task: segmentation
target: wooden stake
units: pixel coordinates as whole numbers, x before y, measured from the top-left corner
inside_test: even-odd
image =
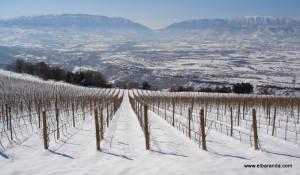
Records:
[[[82,109],[83,115],[83,121],[85,121],[85,106],[84,105],[85,105],[84,103]]]
[[[274,112],[273,123],[272,136],[274,136],[275,132],[275,128],[276,114],[276,107],[274,107]]]
[[[144,105],[144,126],[145,138],[146,146],[146,150],[149,150],[150,149],[150,145],[149,141],[150,141],[148,126],[148,106],[146,105]]]
[[[57,126],[56,125],[57,129],[57,139],[61,138],[60,137],[59,123],[59,110],[56,106],[55,114],[56,118],[56,122]]]
[[[100,117],[100,127],[101,139],[105,138],[104,137],[104,132],[103,119],[103,109],[101,106]]]
[[[238,119],[237,124],[239,127],[240,123],[240,103],[239,101],[238,108]]]
[[[268,119],[269,121],[268,126],[269,124],[268,129],[271,124],[271,106],[269,106],[268,109]]]
[[[188,133],[190,139],[191,137],[191,124],[192,112],[192,108],[189,108],[188,111],[188,131],[189,129]]]
[[[48,149],[48,137],[47,124],[46,111],[43,111],[42,115],[43,119],[43,137],[44,145],[44,149]]]
[[[95,109],[94,114],[95,112],[94,116],[95,114],[95,124],[96,138],[96,149],[100,151],[100,139],[99,128],[98,113],[97,109]]]
[[[9,119],[8,106],[9,105],[5,104],[5,108],[6,118],[7,129],[9,129]]]
[[[206,151],[207,151],[206,142],[205,128],[204,113],[204,109],[201,109],[200,116],[200,129],[202,144],[202,149]]]
[[[10,132],[11,140],[13,140],[13,134],[12,121],[11,107],[11,106],[8,107],[9,111],[9,124]]]
[[[167,105],[167,99],[164,99],[165,105],[165,111],[164,109],[165,115],[165,121],[167,119],[166,115]]]
[[[107,113],[106,122],[108,128],[109,125],[109,109],[108,102],[107,100],[106,107]]]
[[[72,103],[72,115],[73,123],[73,127],[75,127],[75,114],[74,107],[74,103]]]
[[[232,138],[233,134],[233,114],[232,110],[233,110],[231,106],[230,108],[230,135]]]
[[[207,124],[207,114],[208,108],[208,104],[206,102],[205,109],[205,115],[204,119],[205,123],[204,121],[204,126],[208,125]]]
[[[173,111],[172,116],[172,125],[174,128],[175,124],[175,99],[172,99],[173,110],[172,113]]]
[[[297,121],[297,125],[299,123],[300,111],[300,107],[298,105],[298,112]]]
[[[245,100],[243,103],[243,121],[245,118]]]
[[[253,127],[253,136],[254,138],[253,137],[254,143],[254,149],[256,150],[260,149],[258,147],[258,140],[257,127],[256,112],[256,111],[254,108],[252,111],[253,116],[252,114],[253,118],[253,125],[252,123]]]
[[[41,128],[41,121],[40,117],[41,119],[40,112],[40,100],[38,104],[38,110],[37,108],[38,112],[37,110],[38,114],[38,127]]]

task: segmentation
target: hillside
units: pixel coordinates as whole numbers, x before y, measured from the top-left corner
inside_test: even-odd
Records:
[[[1,174],[104,174],[221,174],[263,174],[267,173],[296,175],[299,171],[300,156],[299,151],[300,140],[297,136],[300,126],[297,122],[297,114],[299,119],[299,98],[294,98],[273,96],[227,95],[222,96],[203,93],[172,93],[134,90],[102,89],[83,88],[63,83],[51,83],[1,70],[0,75],[0,88],[1,114],[7,109],[12,109],[7,119],[1,115],[0,130],[0,158]],[[204,136],[199,131],[199,112],[205,108],[205,115],[206,127],[201,132],[205,132],[205,140],[198,141]],[[252,108],[257,110],[258,140],[252,134]],[[273,116],[273,108],[277,108],[277,115],[276,122],[275,135],[271,131],[273,126],[268,124],[268,115]],[[233,132],[230,136],[230,114],[224,107],[230,104],[231,108]],[[39,110],[41,106],[43,110],[43,121],[40,127]],[[268,100],[267,115],[261,101]],[[296,104],[292,111],[287,100],[291,100]],[[149,148],[147,151],[145,144],[148,137]],[[203,147],[204,141],[208,147],[206,152]],[[240,112],[243,111],[243,118],[241,113],[236,113],[241,104]],[[27,108],[22,108],[20,104],[27,104]],[[291,110],[292,115],[283,111]],[[246,167],[251,165],[259,167],[253,168]],[[257,143],[258,150],[253,149]],[[148,122],[146,122],[145,114],[147,114]],[[189,120],[191,127],[187,128]],[[187,117],[190,110],[191,117]],[[267,168],[262,166],[274,166]],[[9,125],[7,129],[6,121]]]

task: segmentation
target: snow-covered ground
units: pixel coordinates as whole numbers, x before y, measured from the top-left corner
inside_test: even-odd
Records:
[[[300,170],[300,148],[293,144],[268,136],[262,136],[261,140],[263,146],[260,151],[255,151],[247,145],[216,131],[209,131],[211,132],[207,141],[208,152],[202,151],[195,142],[189,139],[179,131],[171,126],[161,117],[150,111],[149,113],[150,133],[150,150],[146,151],[145,147],[144,136],[136,115],[130,105],[127,91],[125,93],[122,104],[105,132],[104,138],[101,142],[101,151],[96,151],[94,118],[92,116],[76,128],[69,137],[51,145],[49,150],[44,150],[41,137],[37,135],[33,135],[23,142],[8,149],[4,152],[0,154],[0,174],[4,175],[8,174],[13,175],[25,174],[29,175],[40,174],[46,175],[55,174],[84,174],[88,175],[93,174],[152,174],[222,174],[226,175],[239,174],[285,174],[294,175],[299,174]],[[293,168],[245,168],[244,165],[249,164],[262,164],[292,164]]]

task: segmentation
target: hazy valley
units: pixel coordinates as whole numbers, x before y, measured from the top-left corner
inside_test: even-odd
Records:
[[[191,85],[195,87],[202,87],[229,84],[239,82],[249,82],[255,85],[270,85],[291,88],[300,86],[300,44],[299,39],[300,23],[299,19],[291,19],[268,17],[244,17],[228,20],[215,19],[205,20],[194,20],[173,24],[161,30],[152,30],[144,26],[122,18],[111,18],[99,16],[83,15],[47,15],[36,17],[25,17],[9,20],[0,21],[0,60],[3,66],[18,58],[33,61],[43,61],[73,69],[81,65],[85,68],[101,70],[110,81],[126,81],[139,82],[147,80],[159,88],[167,88],[173,85]]]

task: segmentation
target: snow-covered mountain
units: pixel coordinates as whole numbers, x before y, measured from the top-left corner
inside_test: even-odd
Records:
[[[30,28],[53,27],[57,28],[58,27],[62,27],[82,29],[91,28],[95,29],[104,28],[124,29],[145,30],[149,30],[147,27],[124,18],[110,17],[96,15],[76,14],[63,14],[61,15],[46,15],[27,17],[22,17],[0,21],[0,26],[11,27],[26,27]]]
[[[151,29],[141,24],[137,23],[125,18],[115,17],[109,17],[96,15],[78,14],[62,14],[60,15],[52,15],[30,16],[21,17],[10,19],[4,20],[0,20],[0,27],[18,27],[33,28],[50,27],[79,28],[77,29],[92,28],[96,29],[103,28],[125,29],[146,30],[151,30]],[[274,27],[285,29],[291,29],[300,28],[300,17],[288,18],[280,18],[269,16],[245,16],[243,17],[238,17],[231,19],[196,19],[183,21],[176,23],[171,24],[162,30],[185,30],[208,29],[223,29],[240,30],[246,28]]]
[[[300,25],[300,20],[297,18],[278,18],[270,16],[247,16],[243,17],[239,17],[231,19],[201,19],[189,20],[176,23],[170,25],[165,28],[164,30],[200,30],[205,29],[228,30],[240,30],[251,29],[255,30],[261,28],[271,28],[281,30],[293,30],[298,29],[299,31]]]
[[[140,38],[156,38],[173,37],[174,32],[176,32],[176,36],[178,32],[197,32],[202,34],[214,36],[238,34],[241,35],[248,34],[252,35],[253,34],[257,35],[257,32],[262,33],[261,36],[268,35],[284,37],[289,36],[300,36],[300,18],[297,17],[293,18],[278,18],[270,16],[252,16],[238,17],[231,19],[199,19],[189,20],[171,24],[165,28],[155,32],[151,29],[143,25],[124,18],[116,17],[109,17],[96,15],[76,14],[64,14],[60,15],[46,15],[26,17],[22,17],[5,20],[0,20],[0,28],[9,29],[32,29],[42,31],[46,30],[55,31],[63,29],[79,31],[84,31],[108,33],[109,37],[118,35],[137,36]]]

